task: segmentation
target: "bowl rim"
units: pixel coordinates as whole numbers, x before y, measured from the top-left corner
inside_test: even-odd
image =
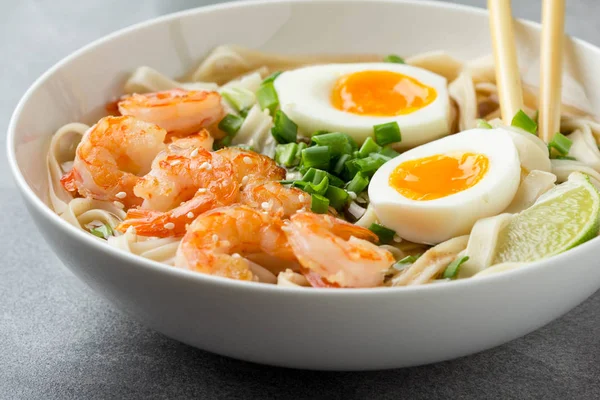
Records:
[[[312,296],[316,293],[329,296],[361,296],[366,294],[380,296],[396,295],[434,291],[438,292],[462,290],[466,286],[489,284],[498,284],[502,281],[511,281],[521,275],[540,273],[551,264],[563,262],[574,257],[595,245],[600,239],[597,237],[563,253],[528,264],[519,268],[471,279],[464,279],[438,284],[393,287],[357,288],[347,289],[323,288],[285,287],[272,284],[242,281],[200,273],[174,267],[114,248],[66,222],[36,195],[24,178],[16,158],[15,140],[17,125],[23,110],[33,93],[57,71],[75,59],[103,44],[130,32],[197,14],[208,14],[218,10],[250,8],[273,4],[332,3],[347,2],[359,4],[365,3],[404,4],[445,9],[480,15],[488,13],[486,9],[473,6],[430,0],[242,0],[204,6],[184,10],[160,16],[130,25],[103,36],[79,48],[57,62],[34,81],[20,99],[11,116],[7,133],[6,145],[9,167],[21,195],[47,220],[53,224],[72,240],[81,242],[86,246],[91,246],[102,252],[106,252],[121,262],[140,268],[150,268],[154,273],[166,274],[174,278],[191,279],[198,283],[215,285],[223,288],[250,291],[285,293],[292,296]],[[568,36],[568,39],[589,51],[600,53],[600,48],[579,38]],[[540,31],[540,23],[517,18],[517,22]]]

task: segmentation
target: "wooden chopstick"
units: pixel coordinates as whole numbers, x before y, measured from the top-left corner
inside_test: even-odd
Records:
[[[547,143],[551,141],[555,133],[559,131],[560,127],[562,76],[565,0],[543,0],[542,9],[542,30],[540,55],[541,57],[539,103],[539,137]]]
[[[496,78],[502,119],[505,124],[510,125],[513,117],[523,106],[523,101],[521,84],[512,23],[513,25],[510,0],[488,0],[489,17],[491,37],[494,51]]]

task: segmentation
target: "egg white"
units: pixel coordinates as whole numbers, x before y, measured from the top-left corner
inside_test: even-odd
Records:
[[[397,147],[402,149],[413,147],[436,139],[448,134],[450,122],[449,101],[446,78],[423,69],[403,64],[385,63],[359,63],[355,64],[331,64],[306,67],[282,73],[274,82],[281,108],[300,128],[306,135],[318,130],[339,131],[350,135],[360,144],[368,137],[373,135],[373,126],[393,121],[397,122],[401,130],[402,140]],[[366,116],[338,110],[331,103],[331,92],[337,80],[347,74],[369,70],[382,70],[400,73],[411,77],[436,90],[437,96],[433,102],[422,108],[409,114],[394,116]]]
[[[417,243],[436,244],[457,236],[468,234],[477,220],[499,214],[511,203],[519,186],[521,169],[518,153],[508,131],[501,129],[471,129],[418,147],[404,153],[383,165],[374,175],[369,186],[370,201],[380,223],[394,230],[400,237]],[[489,159],[488,170],[478,183],[465,190],[439,199],[420,201],[406,198],[389,185],[390,174],[400,164],[406,161],[441,154],[455,153],[470,152],[484,155]]]

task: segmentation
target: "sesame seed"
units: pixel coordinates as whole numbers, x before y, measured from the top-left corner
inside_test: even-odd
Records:
[[[199,188],[197,192],[200,193],[206,193],[207,191],[207,189],[205,188]]]
[[[182,201],[180,204],[180,206],[184,205],[185,203],[185,201]]]
[[[190,157],[192,157],[192,158],[197,156],[199,152],[200,151],[196,148],[190,153]]]
[[[263,202],[262,201],[261,206],[264,210],[269,210],[271,207],[271,203],[269,202]]]
[[[200,167],[201,169],[205,169],[209,171],[212,170],[212,165],[210,163],[206,162],[204,162]]]
[[[241,255],[237,253],[233,253],[232,256],[234,258],[241,258]]]
[[[170,163],[171,166],[175,166],[181,163],[181,161],[179,160],[175,160]]]
[[[219,236],[217,234],[213,234],[212,237],[213,242],[215,242],[215,243],[219,241]]]
[[[302,194],[301,193],[298,197],[298,199],[300,202],[304,202],[305,200],[305,196]]]
[[[190,212],[188,212],[186,216],[191,219],[194,218],[194,213]]]
[[[124,204],[118,201],[114,201],[113,204],[117,207],[123,209],[125,207]]]
[[[251,164],[252,164],[252,159],[250,157],[246,156],[243,158],[243,162],[248,165]]]
[[[124,199],[127,195],[126,192],[120,191],[122,192],[119,192],[114,196],[120,199]]]
[[[167,222],[169,223],[165,223],[164,226],[165,229],[169,229],[170,230],[175,228],[175,224],[171,222]]]
[[[248,176],[244,176],[242,179],[241,183],[244,185],[248,183],[249,178]]]
[[[402,242],[402,238],[396,234],[395,234],[393,238],[393,241],[397,243],[398,243]]]

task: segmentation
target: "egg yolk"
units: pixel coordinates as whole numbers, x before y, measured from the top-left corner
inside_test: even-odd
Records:
[[[488,169],[489,161],[485,155],[472,153],[459,153],[455,154],[448,154],[436,155],[404,162],[397,166],[390,175],[389,185],[405,197],[414,200],[431,200],[445,197],[463,191],[476,185],[485,175]]]
[[[434,88],[425,85],[412,77],[399,73],[382,70],[370,70],[352,73],[339,78],[335,84],[331,96],[331,103],[336,109],[354,114],[372,116],[394,116],[412,113],[432,103],[436,99],[437,94]]]

